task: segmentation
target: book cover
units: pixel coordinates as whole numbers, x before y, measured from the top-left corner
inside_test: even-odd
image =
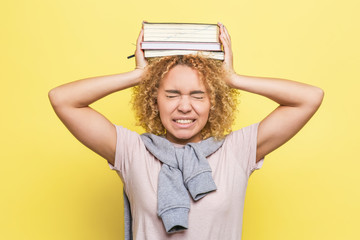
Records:
[[[195,50],[216,51],[221,51],[221,45],[220,43],[200,42],[142,42],[141,47],[143,49],[156,49],[160,50],[160,49],[164,50],[168,49],[187,50]]]

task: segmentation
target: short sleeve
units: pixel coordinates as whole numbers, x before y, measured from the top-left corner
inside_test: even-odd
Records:
[[[247,173],[248,178],[256,170],[261,168],[263,164],[264,158],[256,163],[257,141],[257,136],[259,123],[256,123],[240,129],[229,134],[227,138],[227,146],[229,147],[229,151],[233,152],[234,156],[237,160],[241,166],[242,170]]]
[[[121,126],[115,125],[116,129],[117,138],[116,143],[115,160],[114,165],[108,163],[111,170],[118,171],[121,175],[123,179],[127,171],[130,167],[133,158],[134,153],[137,152],[139,147],[141,143],[141,139],[139,134],[125,128]]]
[[[256,123],[249,126],[242,128],[242,130],[244,137],[248,150],[248,166],[247,170],[248,172],[248,176],[249,176],[256,170],[260,169],[262,166],[264,161],[264,157],[257,162],[256,162],[257,142],[258,131],[258,127],[260,123]]]

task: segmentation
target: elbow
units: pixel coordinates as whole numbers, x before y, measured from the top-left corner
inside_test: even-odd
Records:
[[[48,97],[51,104],[53,108],[57,107],[61,105],[60,95],[57,90],[57,88],[53,88],[55,89],[51,89],[48,93]]]
[[[324,96],[324,90],[320,88],[316,87],[316,92],[315,96],[316,94],[315,100],[316,98],[315,103],[318,107],[321,105],[321,104],[323,100]]]
[[[48,97],[51,104],[52,105],[53,105],[55,100],[55,96],[54,89],[51,89],[48,93]]]
[[[308,105],[316,111],[320,106],[323,100],[324,96],[324,90],[318,87],[313,87],[312,93],[308,95]]]

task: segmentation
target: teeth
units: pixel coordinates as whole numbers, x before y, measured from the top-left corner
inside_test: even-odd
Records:
[[[180,119],[175,121],[178,123],[185,124],[187,124],[193,122],[193,120],[184,120]]]

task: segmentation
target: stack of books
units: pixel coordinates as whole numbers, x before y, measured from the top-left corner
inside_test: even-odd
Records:
[[[219,28],[217,24],[177,23],[151,23],[145,22],[143,26],[144,28],[144,38],[141,47],[144,50],[145,58],[178,55],[197,54],[198,52],[207,57],[222,60],[224,60],[224,52],[222,51],[221,44],[219,40]]]

